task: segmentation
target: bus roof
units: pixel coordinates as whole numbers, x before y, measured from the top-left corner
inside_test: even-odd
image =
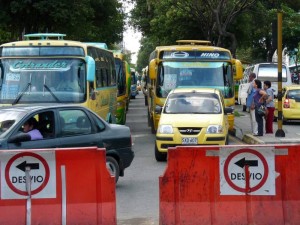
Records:
[[[120,50],[112,50],[113,54],[115,58],[120,58],[118,59],[124,60],[125,58],[125,57],[124,53]]]
[[[193,45],[204,45],[211,46],[211,41],[203,40],[177,40],[176,43],[178,43],[180,46],[180,44]]]
[[[86,43],[78,41],[69,40],[59,39],[61,40],[53,39],[44,39],[42,40],[26,40],[11,42],[2,44],[1,47],[35,47],[48,46],[46,47],[53,46],[73,46],[85,48],[88,46],[92,46],[103,49],[107,51],[108,51],[108,49],[102,48],[99,46]]]
[[[108,47],[106,43],[98,42],[85,42],[86,44],[91,45],[104,49],[108,50]]]
[[[186,44],[186,43],[183,45],[179,45],[161,46],[157,46],[155,50],[156,51],[183,51],[192,50],[205,51],[209,51],[213,52],[214,51],[218,51],[227,52],[231,54],[230,50],[220,47],[215,46],[203,45],[198,45]]]
[[[28,47],[37,46],[37,47],[44,46],[79,46],[83,47],[87,45],[87,44],[78,41],[66,40],[55,40],[50,39],[46,40],[27,40],[10,42],[2,44],[1,47],[24,47],[24,46]]]
[[[37,33],[33,34],[28,34],[24,35],[25,40],[30,40],[30,38],[36,38],[34,39],[39,38],[41,40],[48,40],[52,38],[57,38],[57,40],[63,40],[63,37],[67,36],[65,35],[67,34],[53,33]]]

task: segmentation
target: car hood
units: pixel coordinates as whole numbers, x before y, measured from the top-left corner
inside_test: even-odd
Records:
[[[223,125],[224,115],[222,114],[163,114],[160,119],[159,124],[168,124],[173,126],[174,127],[207,127],[208,125],[217,124]]]

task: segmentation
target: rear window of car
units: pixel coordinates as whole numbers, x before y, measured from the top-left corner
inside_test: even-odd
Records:
[[[59,113],[60,120],[61,134],[63,136],[69,136],[83,134],[90,134],[92,130],[91,122],[90,120],[84,111],[80,110],[73,109],[71,110],[67,109],[69,110],[60,110]]]
[[[292,99],[293,99],[298,102],[300,102],[300,89],[296,89],[294,90],[289,90],[287,94],[287,98]]]
[[[169,97],[167,101],[164,109],[164,113],[175,114],[179,113],[186,114],[217,114],[222,113],[222,107],[218,96],[219,95],[207,93],[209,94],[203,93],[184,93],[180,94],[174,94],[170,96]]]

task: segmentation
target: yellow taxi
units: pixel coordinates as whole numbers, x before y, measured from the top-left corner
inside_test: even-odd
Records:
[[[156,135],[155,154],[156,161],[165,161],[167,158],[167,153],[168,147],[172,147],[180,145],[223,145],[228,144],[228,127],[227,114],[233,112],[233,108],[225,108],[224,99],[220,91],[216,89],[204,88],[177,88],[170,92],[163,107],[157,106],[155,112],[161,114]]]
[[[300,120],[300,85],[288,85],[290,86],[285,86],[282,90],[283,97],[282,98],[282,106],[283,122],[287,122],[289,120]],[[274,119],[276,120],[278,117],[278,101],[276,98],[275,103]]]

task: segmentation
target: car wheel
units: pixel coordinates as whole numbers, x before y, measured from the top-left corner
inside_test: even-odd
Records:
[[[229,145],[229,135],[227,134],[226,138],[225,145]]]
[[[127,112],[129,108],[129,104],[130,100],[128,99],[126,103],[126,110]]]
[[[282,115],[282,122],[283,124],[287,124],[288,123],[287,119],[285,119]]]
[[[167,160],[167,153],[165,153],[159,152],[159,151],[155,143],[155,157],[158,162],[165,161]]]
[[[243,112],[246,112],[247,108],[247,106],[245,105],[243,105]]]
[[[147,113],[147,117],[148,121],[147,119],[148,125],[149,128],[151,125],[151,120],[149,110],[148,108]]]
[[[153,118],[151,121],[151,132],[152,134],[156,134],[156,131],[154,125]]]
[[[118,163],[113,157],[109,156],[107,156],[106,159],[106,165],[108,170],[111,175],[115,177],[115,181],[117,184],[117,182],[119,178],[120,171]]]

